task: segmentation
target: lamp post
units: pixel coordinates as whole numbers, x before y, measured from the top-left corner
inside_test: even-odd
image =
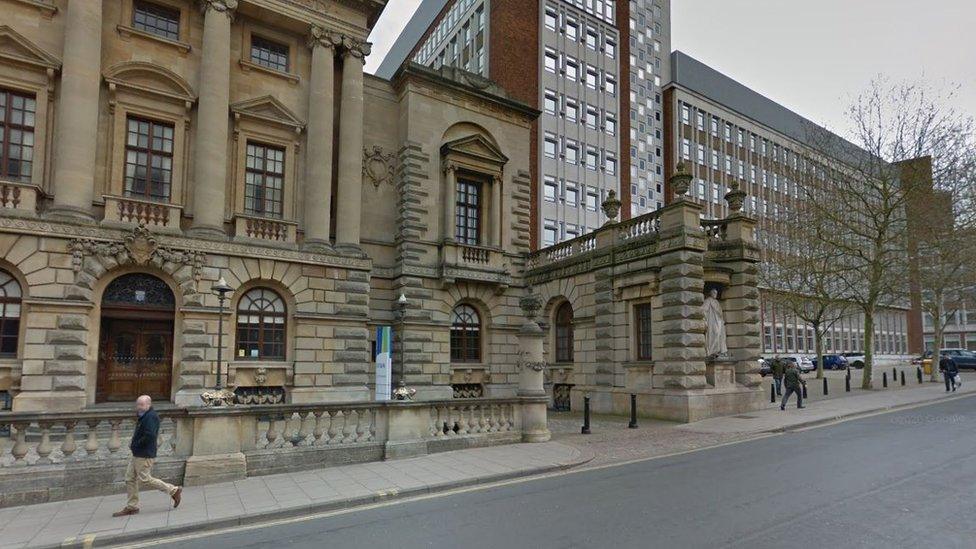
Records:
[[[405,377],[405,325],[406,311],[408,304],[408,300],[403,292],[396,301],[396,309],[395,316],[398,322],[400,335],[399,358],[399,372],[397,386],[392,392],[391,397],[395,400],[411,400],[416,391],[406,386]]]
[[[222,379],[223,372],[222,363],[223,318],[224,310],[224,304],[227,298],[227,294],[233,290],[227,283],[222,276],[212,288],[213,293],[217,295],[219,304],[218,325],[217,366],[215,390],[204,392],[201,396],[206,405],[211,406],[227,406],[233,404],[234,398],[234,394],[228,390],[223,388]]]

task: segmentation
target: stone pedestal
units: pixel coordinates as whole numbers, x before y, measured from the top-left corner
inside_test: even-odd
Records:
[[[546,334],[533,318],[540,305],[538,298],[534,296],[527,296],[521,300],[522,309],[529,318],[521,327],[518,334],[519,350],[519,373],[518,396],[526,398],[521,405],[523,442],[545,442],[551,438],[547,420],[547,407],[548,399],[544,386],[544,374],[545,364],[543,356],[543,341]]]
[[[184,477],[184,484],[189,486],[239,480],[247,477],[247,469],[246,458],[243,451],[253,446],[255,429],[254,416],[221,415],[215,410],[201,410],[190,414],[179,431],[181,447],[177,450],[188,455]]]
[[[394,459],[412,457],[428,454],[426,439],[430,423],[430,409],[425,407],[418,407],[398,406],[392,403],[388,409],[388,436],[384,450],[384,459]]]

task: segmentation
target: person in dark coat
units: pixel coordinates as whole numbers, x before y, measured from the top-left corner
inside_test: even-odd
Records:
[[[779,355],[776,355],[771,362],[770,367],[775,386],[775,389],[777,396],[782,396],[782,382],[785,374],[786,366],[786,361],[782,359]]]
[[[943,373],[946,390],[946,392],[953,391],[953,392],[957,389],[956,377],[959,373],[958,368],[954,362],[947,355],[941,355],[939,366],[940,371]]]
[[[112,515],[118,517],[137,514],[139,510],[139,484],[167,493],[171,498],[175,509],[181,503],[182,487],[174,486],[151,476],[152,468],[157,452],[157,440],[159,432],[160,422],[159,416],[152,407],[151,397],[144,395],[138,398],[136,402],[136,409],[138,417],[130,445],[132,455],[125,476],[125,480],[128,499],[125,507]]]
[[[780,410],[785,410],[785,407],[791,395],[795,393],[797,396],[797,408],[800,409],[804,408],[803,403],[802,386],[806,384],[802,378],[797,363],[790,362],[784,374],[784,383],[786,390],[780,406]]]

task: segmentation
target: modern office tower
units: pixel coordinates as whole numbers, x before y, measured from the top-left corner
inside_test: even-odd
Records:
[[[735,182],[748,194],[742,210],[758,220],[758,239],[765,250],[778,250],[789,236],[790,224],[797,222],[790,214],[803,196],[799,186],[803,174],[823,163],[842,162],[813,154],[811,137],[827,130],[680,51],[672,52],[670,65],[672,80],[664,87],[664,110],[666,142],[664,173],[673,173],[678,162],[683,162],[694,178],[687,195],[703,204],[705,217],[722,218],[728,214],[725,195]],[[813,329],[772,306],[768,299],[763,301],[763,353],[814,353]],[[909,327],[907,303],[904,307],[890,307],[878,312],[874,351],[881,355],[903,355],[909,352],[909,339],[921,339]],[[831,353],[863,351],[863,319],[855,315],[835,323],[825,339],[825,351]],[[846,150],[861,151],[848,142]],[[841,143],[846,143],[836,136],[831,137]]]
[[[531,156],[533,248],[543,247],[590,232],[607,221],[599,206],[611,190],[619,193],[624,218],[645,213],[663,205],[664,193],[662,84],[669,79],[670,23],[670,0],[424,0],[377,71],[377,75],[388,79],[408,60],[435,68],[454,66],[499,83],[512,97],[538,108],[544,114],[534,123]]]

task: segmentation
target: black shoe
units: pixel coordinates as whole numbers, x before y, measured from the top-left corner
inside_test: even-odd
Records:
[[[781,411],[785,411],[785,407],[781,406],[780,409]]]
[[[804,406],[797,406],[798,409],[803,409],[806,407]]]

